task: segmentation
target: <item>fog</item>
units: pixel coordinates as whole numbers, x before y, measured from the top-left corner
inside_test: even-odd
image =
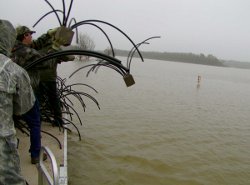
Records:
[[[136,44],[152,36],[161,36],[160,39],[150,40],[150,45],[144,45],[140,48],[145,51],[174,52],[181,52],[198,54],[202,53],[206,55],[211,54],[220,59],[234,60],[250,62],[250,25],[249,23],[250,13],[249,9],[250,5],[250,0],[104,0],[74,0],[69,19],[75,18],[77,22],[90,19],[96,19],[108,22],[124,31]],[[0,4],[1,18],[10,20],[14,26],[21,25],[27,25],[38,32],[33,37],[37,37],[51,28],[59,26],[59,24],[55,14],[50,14],[40,21],[34,29],[32,27],[43,15],[52,10],[50,6],[43,0],[1,0]],[[131,43],[118,31],[104,24],[98,24],[109,36],[115,48],[130,50],[132,47]],[[89,35],[94,41],[97,49],[106,49],[109,45],[102,32],[91,25],[78,26],[79,32]],[[63,10],[62,1],[58,0],[50,0],[50,2],[55,9]],[[65,0],[67,12],[69,6],[70,0]],[[59,13],[61,20],[63,15]]]

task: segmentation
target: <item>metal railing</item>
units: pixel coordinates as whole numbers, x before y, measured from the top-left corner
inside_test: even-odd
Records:
[[[40,153],[38,167],[37,165],[38,171],[38,185],[46,185],[44,184],[51,185],[59,185],[59,173],[57,164],[56,159],[54,155],[51,150],[47,147],[42,146],[41,149]],[[50,160],[50,163],[53,177],[50,176],[50,174],[43,161],[43,157],[44,153],[46,153]]]
[[[63,161],[64,160],[62,165],[60,165],[59,174],[59,185],[68,185],[68,173],[67,152],[68,147],[67,146],[67,129],[64,129],[64,136],[63,151],[64,149],[63,153],[64,157]],[[67,127],[67,125],[64,125],[64,127]]]
[[[41,149],[39,157],[39,162],[37,167],[38,171],[38,185],[68,185],[68,180],[67,161],[67,129],[64,129],[63,157],[63,164],[60,165],[59,170],[57,163],[56,158],[53,153],[48,147],[44,146],[41,147]],[[53,177],[51,177],[51,176],[43,161],[43,154],[46,153],[50,160],[50,170],[52,174]],[[67,125],[64,126],[67,127]]]

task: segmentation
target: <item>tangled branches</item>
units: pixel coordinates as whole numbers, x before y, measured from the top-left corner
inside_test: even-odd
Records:
[[[58,125],[60,130],[61,128],[70,130],[71,131],[68,127],[65,127],[65,124],[71,124],[76,130],[78,134],[79,138],[80,141],[81,139],[81,135],[78,128],[74,122],[73,121],[73,116],[75,116],[78,121],[82,126],[83,124],[81,118],[78,111],[76,110],[75,110],[74,106],[73,99],[76,99],[77,102],[79,102],[85,113],[86,107],[85,99],[87,98],[93,101],[100,110],[100,107],[98,101],[91,95],[87,93],[74,90],[74,86],[79,88],[80,86],[85,87],[92,90],[96,93],[98,93],[97,90],[90,86],[86,84],[81,83],[77,83],[69,85],[66,84],[66,79],[63,79],[59,77],[57,77],[57,90],[60,101],[60,105],[63,112],[64,116],[62,117],[64,125]],[[54,121],[54,116],[50,110],[51,102],[49,102],[48,97],[42,92],[40,93],[43,95],[40,99],[41,112],[42,120],[50,123],[53,124],[55,120]]]
[[[82,55],[92,57],[98,59],[96,63],[84,66],[74,71],[69,77],[71,77],[83,69],[89,68],[87,76],[92,72],[97,72],[100,67],[107,67],[111,69],[120,74],[123,78],[125,82],[128,87],[135,83],[132,75],[131,74],[131,65],[132,59],[136,52],[139,56],[142,62],[144,60],[138,48],[143,44],[150,44],[147,42],[151,39],[160,38],[159,36],[151,37],[136,45],[129,36],[120,29],[110,23],[100,20],[86,20],[77,22],[75,18],[69,19],[73,3],[73,0],[71,0],[69,6],[68,10],[66,10],[65,1],[66,0],[62,0],[62,4],[63,6],[62,10],[54,8],[51,3],[47,0],[45,0],[52,10],[48,12],[39,19],[33,26],[34,27],[43,19],[50,14],[54,13],[59,23],[60,27],[66,27],[67,29],[74,30],[78,33],[78,27],[84,25],[90,25],[100,30],[104,35],[108,41],[110,46],[112,55],[111,56],[98,52],[94,51],[80,50],[68,50],[51,53],[25,66],[24,68],[28,69],[42,62],[59,57],[63,56],[72,55]],[[69,86],[66,82],[66,79],[62,79],[58,77],[57,80],[57,87],[60,100],[61,107],[65,116],[66,115],[68,116],[63,118],[64,124],[71,124],[77,131],[80,141],[81,139],[81,135],[76,125],[73,121],[73,117],[74,115],[82,126],[82,121],[79,114],[78,110],[74,109],[74,104],[72,98],[79,102],[84,112],[86,108],[86,104],[85,102],[86,98],[90,99],[100,109],[98,101],[91,95],[87,93],[80,91],[76,91],[73,87],[83,86],[94,91],[96,94],[97,92],[94,88],[89,85],[82,83],[70,84]],[[102,24],[107,25],[114,29],[126,37],[133,46],[128,55],[126,65],[123,65],[121,60],[116,58],[115,54],[111,40],[108,35],[98,24]],[[41,105],[42,120],[53,123],[53,117],[51,112],[49,108],[50,101],[44,97],[42,102],[40,103]],[[69,129],[69,128],[62,125],[62,129]],[[62,13],[62,21],[60,17],[58,13]],[[20,125],[19,125],[20,129],[24,128],[29,129]],[[76,41],[78,41],[78,34],[76,36]]]

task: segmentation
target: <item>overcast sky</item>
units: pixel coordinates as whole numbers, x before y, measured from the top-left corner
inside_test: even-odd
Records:
[[[173,52],[189,52],[197,54],[202,53],[206,55],[211,54],[221,59],[230,59],[250,62],[250,0],[75,0],[68,20],[75,18],[77,22],[89,19],[96,19],[108,22],[121,29],[136,43],[138,43],[152,36],[161,36],[161,39],[155,39],[150,41],[150,45],[143,45],[140,50],[145,50]],[[48,4],[43,0],[1,0],[0,5],[1,18],[10,20],[15,27],[19,24],[28,26],[32,28],[33,24],[46,13],[52,10]],[[96,27],[84,25],[79,27],[79,32],[87,34],[94,40],[97,49],[103,49],[109,46],[107,41],[102,33]],[[119,32],[103,24],[98,24],[109,36],[115,48],[131,50],[132,46]],[[35,38],[50,28],[59,26],[56,16],[51,14],[46,17],[34,28],[37,32],[34,36]],[[49,0],[55,9],[62,9],[62,0]],[[69,0],[65,0],[66,6],[69,7]]]

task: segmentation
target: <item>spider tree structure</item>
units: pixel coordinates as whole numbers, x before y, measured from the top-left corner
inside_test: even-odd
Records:
[[[47,16],[51,14],[55,15],[59,23],[59,27],[67,31],[60,34],[68,32],[74,33],[73,30],[76,30],[76,42],[78,42],[78,26],[90,25],[97,29],[101,31],[108,42],[111,50],[111,55],[107,55],[103,53],[94,51],[86,50],[64,50],[49,54],[25,66],[24,68],[28,69],[32,67],[41,62],[56,58],[60,56],[73,55],[81,55],[93,57],[97,59],[95,63],[84,66],[74,71],[69,77],[70,78],[75,74],[83,69],[88,68],[87,75],[91,72],[96,72],[101,67],[107,67],[119,73],[123,78],[127,86],[131,86],[135,83],[133,77],[130,72],[131,64],[133,58],[136,52],[142,61],[144,60],[138,48],[143,44],[149,44],[148,41],[152,39],[159,38],[161,37],[157,36],[151,37],[137,44],[135,44],[129,36],[120,29],[112,24],[101,20],[85,20],[77,22],[75,18],[70,18],[70,15],[73,3],[73,0],[70,0],[68,10],[66,7],[65,0],[62,0],[62,9],[55,9],[51,3],[47,0],[44,0],[50,7],[52,9],[41,17],[33,26],[34,27],[42,20]],[[92,87],[86,84],[81,83],[66,85],[66,79],[62,79],[58,77],[57,81],[58,87],[57,85],[60,98],[62,109],[64,113],[68,115],[69,119],[64,118],[64,122],[72,124],[76,129],[79,135],[79,139],[81,139],[80,133],[77,127],[72,120],[72,115],[76,115],[81,125],[82,123],[81,119],[70,98],[75,97],[81,104],[85,112],[86,105],[84,101],[85,97],[91,99],[97,106],[100,110],[99,102],[91,95],[87,93],[73,90],[73,87],[78,86],[84,86],[91,89],[96,93],[98,92]],[[116,30],[122,34],[122,36],[126,37],[132,45],[132,48],[128,54],[127,59],[123,65],[122,61],[116,58],[115,53],[112,42],[108,35],[100,25],[107,25]],[[43,119],[50,122],[52,117],[50,112],[47,107],[46,100],[41,103],[42,115]]]

